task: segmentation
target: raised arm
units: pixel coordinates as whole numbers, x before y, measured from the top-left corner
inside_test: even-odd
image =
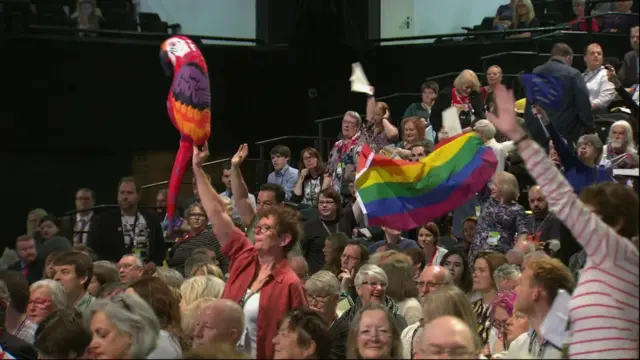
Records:
[[[231,161],[231,182],[232,194],[235,205],[242,222],[245,227],[248,227],[253,219],[256,211],[250,200],[248,189],[242,175],[240,167],[243,162],[246,158],[248,154],[248,148],[247,144],[241,144]]]
[[[198,193],[203,207],[212,226],[213,232],[220,244],[223,249],[225,245],[232,237],[235,227],[231,218],[226,211],[226,206],[224,200],[215,190],[206,178],[202,165],[209,155],[208,145],[205,141],[203,151],[194,146],[192,163],[193,171],[197,186]]]
[[[571,149],[567,143],[565,139],[563,139],[552,123],[545,117],[544,123],[546,121],[545,127],[553,143],[555,149],[561,162],[563,167],[567,170],[579,167],[581,162],[573,153]]]
[[[626,262],[625,257],[630,256],[638,257],[638,249],[629,241],[619,235],[598,216],[585,206],[575,193],[569,183],[548,157],[545,151],[537,144],[526,136],[526,132],[517,123],[513,106],[514,101],[512,93],[507,91],[503,86],[496,92],[496,96],[500,117],[490,116],[490,120],[501,133],[505,134],[515,141],[527,168],[545,196],[549,205],[550,210],[565,224],[585,250],[589,258],[596,263],[600,263],[604,261],[622,263]]]

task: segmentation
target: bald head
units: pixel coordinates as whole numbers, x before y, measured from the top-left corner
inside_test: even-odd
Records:
[[[243,310],[236,302],[226,299],[219,299],[210,304],[204,306],[200,311],[194,332],[194,338],[193,343],[194,347],[214,342],[226,343],[236,345],[245,328]]]
[[[429,266],[425,268],[419,277],[418,282],[418,289],[419,293],[420,301],[424,304],[429,293],[439,289],[442,285],[451,283],[451,276],[449,270],[441,266],[436,265],[434,266]]]
[[[533,213],[535,218],[539,220],[543,219],[547,215],[549,211],[547,202],[545,197],[542,193],[539,186],[535,185],[528,190],[528,199],[530,208]]]
[[[456,358],[477,359],[481,348],[481,346],[475,332],[464,322],[457,317],[449,316],[442,316],[426,324],[416,349],[415,359],[427,359],[439,357],[446,354],[451,358]]]

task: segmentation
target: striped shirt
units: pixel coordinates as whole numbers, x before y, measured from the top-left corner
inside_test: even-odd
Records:
[[[639,269],[638,248],[629,240],[619,235],[595,214],[585,207],[561,173],[548,158],[544,150],[538,144],[533,144],[522,152],[522,156],[529,171],[545,194],[549,207],[568,228],[583,247],[587,255],[587,260],[571,299],[569,313],[571,329],[571,335],[568,341],[570,358],[638,358],[639,310]]]
[[[185,263],[191,256],[194,250],[201,248],[206,248],[214,251],[218,262],[218,265],[225,275],[228,270],[228,259],[222,254],[220,245],[218,241],[211,231],[207,230],[197,235],[188,237],[187,239],[180,242],[176,242],[172,249],[172,255],[170,259],[168,259],[167,264],[169,267],[174,269],[186,276],[191,274],[184,274],[185,268]]]

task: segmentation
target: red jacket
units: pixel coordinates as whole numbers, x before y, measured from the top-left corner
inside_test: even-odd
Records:
[[[260,291],[259,310],[258,314],[256,354],[258,359],[271,359],[274,355],[273,339],[277,333],[277,324],[290,310],[301,307],[308,307],[305,290],[299,278],[293,271],[287,261],[283,260],[273,271],[271,280],[267,281]],[[236,228],[230,239],[220,251],[229,259],[230,266],[229,277],[223,293],[222,298],[239,302],[250,286],[255,274],[259,271],[257,251],[244,234]]]

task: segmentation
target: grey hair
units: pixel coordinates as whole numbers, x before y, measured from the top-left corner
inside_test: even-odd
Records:
[[[122,258],[129,257],[133,257],[135,260],[136,266],[142,268],[144,265],[141,259],[135,254],[131,253],[132,254],[126,254],[122,256]]]
[[[30,291],[34,291],[41,288],[46,288],[50,291],[54,306],[56,310],[63,309],[67,307],[67,298],[66,293],[62,285],[56,281],[49,279],[42,279],[30,285]]]
[[[308,294],[314,295],[319,294],[339,295],[341,291],[340,283],[336,276],[331,272],[326,270],[322,270],[315,273],[305,282],[304,286]]]
[[[573,0],[572,3],[572,4],[575,8],[576,5],[582,5],[586,4],[586,0]]]
[[[164,283],[170,287],[174,288],[179,289],[181,285],[184,281],[184,277],[181,273],[174,269],[168,268],[160,267],[156,269],[155,276],[159,277]]]
[[[633,131],[630,123],[624,120],[618,120],[611,125],[609,129],[609,133],[608,137],[607,142],[610,143],[612,139],[612,134],[614,127],[618,126],[622,126],[625,130],[625,141],[627,145],[625,152],[632,153],[636,150],[635,144],[633,138]]]
[[[160,330],[160,324],[153,310],[147,302],[137,295],[128,293],[122,293],[108,299],[97,299],[92,302],[90,306],[90,312],[86,314],[85,321],[88,326],[96,312],[104,312],[108,319],[113,322],[120,331],[130,334],[132,339],[131,347],[128,352],[129,358],[135,359],[146,358],[157,346]]]
[[[376,265],[370,264],[365,264],[360,268],[355,277],[354,282],[354,286],[360,286],[365,282],[368,277],[372,277],[378,280],[386,286],[388,283],[388,278],[386,274],[383,269]]]
[[[495,126],[490,122],[487,120],[482,119],[484,120],[478,120],[475,124],[473,128],[473,130],[477,133],[483,138],[489,140],[495,138],[496,132]]]
[[[521,271],[518,265],[512,264],[504,264],[495,269],[493,275],[495,284],[498,284],[502,281],[507,280],[515,280],[519,279],[521,275]]]
[[[99,260],[94,262],[93,261],[93,265],[103,266],[108,268],[112,268],[113,269],[118,270],[117,265],[112,262],[105,260]]]
[[[358,125],[358,127],[361,126],[362,122],[362,119],[358,112],[350,110],[345,113],[344,116],[348,116],[351,117],[357,121]]]

